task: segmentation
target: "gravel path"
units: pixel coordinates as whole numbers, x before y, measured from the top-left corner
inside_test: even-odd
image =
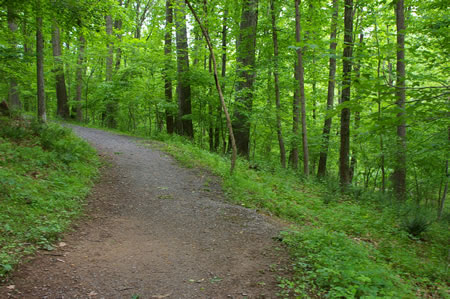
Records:
[[[88,199],[88,217],[78,223],[75,231],[67,234],[56,251],[41,252],[31,261],[22,265],[8,283],[9,289],[3,286],[0,291],[0,298],[138,298],[222,298],[275,298],[278,291],[276,279],[286,257],[284,250],[277,250],[278,243],[272,239],[278,234],[281,226],[269,218],[246,208],[230,204],[225,201],[217,179],[198,170],[181,168],[170,156],[142,143],[139,139],[88,128],[73,126],[74,131],[92,144],[110,165],[103,168],[101,180],[94,188]]]

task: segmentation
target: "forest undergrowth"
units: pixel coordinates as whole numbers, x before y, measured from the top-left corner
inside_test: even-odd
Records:
[[[321,181],[311,178],[305,178],[291,170],[284,169],[266,162],[254,164],[240,159],[234,174],[230,175],[228,157],[204,150],[178,136],[159,135],[155,138],[163,142],[160,146],[161,150],[168,152],[187,167],[200,167],[208,170],[222,178],[224,191],[230,201],[288,221],[291,225],[279,238],[288,247],[293,259],[292,268],[295,274],[293,278],[280,277],[281,297],[295,296],[301,298],[319,297],[336,298],[373,298],[377,297],[398,298],[449,298],[448,287],[449,283],[448,266],[449,258],[448,243],[450,239],[448,209],[444,218],[437,222],[435,212],[408,202],[400,204],[390,194],[351,186],[345,193],[341,193],[337,179],[331,178]]]
[[[99,163],[96,153],[88,144],[77,137],[68,129],[54,123],[46,124],[25,120],[21,118],[13,120],[6,118],[0,118],[0,281],[6,278],[8,274],[17,266],[24,257],[34,252],[38,249],[51,250],[63,231],[68,228],[72,220],[79,216],[83,210],[84,200],[97,175]]]

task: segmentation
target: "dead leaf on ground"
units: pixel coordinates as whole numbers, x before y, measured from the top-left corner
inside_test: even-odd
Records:
[[[93,297],[97,295],[99,293],[94,292],[96,291],[91,291],[88,295],[89,297]]]

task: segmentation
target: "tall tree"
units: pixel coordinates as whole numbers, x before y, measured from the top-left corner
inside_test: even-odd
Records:
[[[61,58],[62,53],[60,35],[60,29],[58,25],[54,22],[52,26],[52,45],[54,61],[54,67],[53,71],[55,74],[56,89],[57,103],[57,115],[65,119],[68,119],[70,115],[67,96],[67,91],[65,81],[65,77],[63,67],[63,62]]]
[[[177,124],[179,133],[190,138],[194,137],[193,125],[191,115],[192,114],[191,107],[191,87],[189,77],[189,62],[188,47],[187,32],[186,19],[185,4],[183,0],[176,0],[175,18],[176,30],[177,63],[177,75],[178,82],[177,86],[178,108],[178,117]]]
[[[344,19],[344,40],[343,63],[343,84],[341,102],[344,107],[341,112],[340,141],[340,152],[339,169],[340,183],[343,188],[350,184],[350,171],[349,162],[350,140],[350,109],[347,105],[350,100],[351,90],[352,53],[353,49],[353,0],[345,0]]]
[[[80,31],[78,39],[79,43],[77,62],[76,75],[76,88],[75,101],[77,102],[75,110],[76,110],[76,119],[81,122],[83,118],[82,108],[81,103],[82,99],[83,79],[83,70],[86,70],[83,66],[84,59],[85,53],[85,49],[86,41],[81,26],[81,22],[82,21],[78,20],[78,27]]]
[[[113,29],[113,23],[111,15],[106,15],[105,19],[106,25],[106,33],[109,40],[107,45],[108,53],[106,59],[106,81],[111,83],[113,76],[113,65],[114,45],[112,41]],[[117,124],[115,116],[116,112],[116,104],[114,99],[107,99],[106,108],[106,123],[107,127],[112,128],[116,128]]]
[[[398,123],[397,128],[397,146],[395,154],[395,162],[393,176],[393,186],[395,195],[398,200],[406,200],[406,131],[405,112],[406,90],[405,86],[406,76],[405,51],[405,31],[404,0],[397,0],[395,9],[397,32],[397,49],[396,56],[397,54],[396,79],[396,104],[399,111],[397,115],[397,119]]]
[[[296,75],[298,82],[296,85],[297,92],[295,93],[300,99],[301,118],[302,132],[302,138],[303,160],[303,172],[305,176],[309,176],[309,155],[307,135],[306,112],[306,103],[304,87],[304,76],[303,57],[302,48],[299,44],[296,51],[297,52]],[[297,44],[301,43],[301,17],[300,6],[301,0],[295,0],[296,39]]]
[[[276,18],[278,14],[275,7],[275,0],[271,0],[270,3],[271,14],[272,24],[272,36],[274,52],[274,85],[275,93],[276,111],[276,115],[277,135],[279,144],[280,152],[280,159],[281,165],[284,169],[286,166],[286,153],[283,136],[282,136],[281,113],[280,97],[279,78],[279,64],[278,41],[276,21]]]
[[[116,31],[116,36],[118,40],[118,43],[120,44],[122,40],[122,36],[121,32],[123,23],[122,18],[119,17],[119,18],[114,21],[114,28]],[[117,48],[116,47],[116,51],[115,72],[117,72],[119,70],[121,62],[122,56],[122,50],[119,45]],[[122,0],[118,0],[118,1],[120,8],[123,4],[123,2]],[[125,9],[127,7],[128,1],[126,1]]]
[[[135,18],[135,31],[134,36],[137,40],[141,38],[141,34],[142,28],[149,12],[151,7],[157,1],[149,0],[143,2],[140,0],[136,0],[134,4]],[[129,1],[125,2],[128,4]],[[143,3],[145,5],[142,7]],[[167,2],[166,0],[166,4],[167,6]]]
[[[164,80],[165,98],[168,103],[173,102],[172,81],[170,76],[172,63],[172,31],[173,17],[172,0],[166,0],[166,7],[165,14],[166,18],[165,29],[165,34],[164,36],[165,40],[164,49],[165,61]],[[166,125],[167,133],[172,134],[174,131],[174,118],[171,107],[166,108]]]
[[[37,91],[38,109],[37,111],[38,115],[38,119],[42,122],[47,122],[46,109],[45,97],[44,74],[44,44],[42,28],[43,19],[42,15],[41,0],[36,0],[35,4],[36,6],[36,56],[37,78]]]
[[[17,17],[16,10],[14,6],[14,1],[7,1],[7,16],[8,26],[11,32],[12,36],[10,42],[12,49],[16,49],[17,45],[16,44],[16,40],[15,35],[18,29],[17,20],[16,22]],[[9,105],[12,110],[16,110],[21,108],[21,104],[18,87],[17,80],[13,73],[9,80],[8,101]]]
[[[362,32],[359,35],[359,43],[358,47],[359,51],[357,56],[359,56],[356,64],[354,68],[355,75],[356,91],[358,95],[356,99],[358,103],[360,100],[360,94],[362,93],[359,87],[361,83],[361,59],[363,46],[363,42],[364,36]],[[350,164],[350,182],[352,182],[356,170],[357,172],[357,162],[358,150],[356,146],[353,146]],[[360,126],[361,118],[361,114],[358,108],[355,112],[355,119],[354,128],[356,132],[354,135],[354,140],[357,141],[358,139],[358,131]]]
[[[338,0],[333,0],[333,13],[331,22],[330,45],[329,72],[328,79],[327,102],[327,112],[325,118],[322,136],[322,144],[319,161],[318,170],[318,177],[323,177],[326,173],[329,142],[332,122],[332,118],[330,113],[333,108],[334,102],[335,83],[336,65],[336,50],[337,44],[336,40],[337,34],[338,10]]]
[[[222,48],[221,71],[221,77],[224,79],[226,76],[227,52],[227,34],[228,30],[227,26],[228,20],[228,9],[229,8],[225,7],[223,15],[222,28],[222,42],[221,46]],[[216,125],[214,136],[214,149],[216,152],[219,147],[219,143],[220,133],[222,133],[223,150],[226,151],[226,139],[225,134],[223,130],[222,117],[222,108],[219,106],[217,106],[217,111],[216,124],[221,124],[218,126]],[[225,91],[225,83],[222,79],[221,85],[221,89]]]
[[[248,158],[249,154],[250,126],[249,118],[252,108],[253,94],[254,92],[253,87],[255,76],[255,60],[256,34],[258,15],[258,0],[244,0],[242,4],[242,11],[239,35],[237,42],[237,70],[236,97],[234,113],[233,128],[235,135],[238,154]]]

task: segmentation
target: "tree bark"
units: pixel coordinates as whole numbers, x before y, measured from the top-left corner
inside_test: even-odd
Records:
[[[338,10],[338,0],[333,0],[333,13],[331,22],[330,45],[329,71],[328,82],[326,115],[325,118],[322,136],[322,146],[319,159],[318,172],[318,177],[324,177],[326,173],[329,142],[332,123],[332,118],[329,114],[333,108],[334,102],[335,85],[336,63],[336,50],[337,44],[336,40],[337,34]]]
[[[397,32],[397,66],[396,99],[396,104],[400,112],[397,115],[398,122],[397,129],[397,146],[395,156],[395,162],[393,176],[393,187],[396,198],[401,201],[406,200],[406,133],[405,110],[406,92],[405,83],[406,77],[405,54],[404,47],[405,49],[405,29],[404,4],[404,0],[397,0],[395,9]]]
[[[193,14],[197,22],[201,28],[203,34],[207,43],[211,56],[213,64],[214,78],[215,78],[216,88],[219,94],[220,101],[226,117],[227,122],[227,126],[229,130],[229,135],[231,140],[232,146],[232,154],[230,172],[232,174],[234,170],[236,161],[237,153],[237,149],[230,116],[228,112],[222,91],[217,70],[217,65],[212,45],[207,31],[201,23],[197,15],[188,0],[184,0]]]
[[[113,23],[111,14],[105,17],[106,25],[106,32],[109,40],[107,46],[108,50],[108,54],[106,58],[106,81],[111,83],[113,75],[113,66],[114,46],[112,41],[111,41],[113,33]],[[116,128],[117,124],[115,116],[117,108],[116,106],[115,99],[106,99],[107,103],[106,104],[106,123],[107,127],[112,128]]]
[[[82,105],[81,106],[82,100],[83,78],[83,70],[86,70],[83,66],[85,50],[86,41],[82,32],[81,23],[80,21],[78,25],[80,31],[79,40],[79,46],[77,62],[76,75],[76,88],[75,101],[77,102],[76,109],[76,117],[77,121],[81,122],[83,120]]]
[[[236,96],[234,113],[233,128],[236,138],[236,143],[238,154],[248,159],[249,155],[250,127],[249,116],[252,110],[253,92],[253,87],[255,75],[255,59],[256,33],[258,14],[258,0],[244,0],[242,6],[242,13],[240,25],[240,31],[237,43],[237,61],[238,65],[237,74],[238,81],[236,84]]]
[[[164,46],[165,64],[164,78],[165,86],[165,96],[166,102],[171,103],[173,102],[172,81],[170,76],[172,63],[172,31],[173,17],[172,0],[166,0],[166,7],[165,42]],[[165,110],[166,120],[166,128],[168,134],[173,134],[174,130],[174,118],[171,108]]]
[[[271,0],[270,4],[272,23],[272,36],[274,51],[274,86],[275,92],[276,112],[277,134],[280,151],[280,160],[282,168],[286,168],[286,154],[284,142],[282,134],[281,115],[280,95],[279,84],[279,63],[278,42],[276,22],[276,18],[277,14],[275,10],[275,3],[274,5],[275,0]]]
[[[39,121],[46,123],[47,120],[46,111],[45,97],[44,74],[44,43],[42,29],[42,15],[41,4],[40,0],[36,0],[36,49],[37,83],[37,91],[38,109],[37,114]]]
[[[54,62],[54,67],[53,71],[55,74],[56,87],[57,105],[57,115],[64,119],[68,119],[70,116],[69,105],[68,107],[67,91],[65,83],[65,77],[63,67],[63,63],[61,57],[62,53],[60,37],[60,31],[59,26],[55,23],[53,23],[52,34],[52,43]]]
[[[344,31],[344,40],[343,63],[343,80],[342,99],[341,103],[345,105],[350,100],[351,90],[352,53],[353,49],[353,0],[345,0]],[[341,112],[340,145],[340,154],[339,167],[340,185],[344,188],[350,184],[349,152],[350,150],[350,108],[344,107]]]
[[[10,110],[20,110],[22,105],[20,100],[17,80],[13,73],[11,75],[9,81],[8,99],[9,105]],[[17,47],[15,35],[16,31],[17,33],[18,27],[16,21],[17,14],[13,5],[14,5],[12,1],[7,1],[7,16],[8,26],[11,32],[12,36],[10,43],[12,49],[16,49]]]
[[[306,114],[306,104],[304,88],[304,76],[303,57],[302,48],[299,46],[296,51],[297,53],[297,58],[296,71],[298,83],[296,88],[298,88],[297,94],[300,99],[301,116],[302,134],[303,163],[303,172],[305,176],[309,176],[309,155],[307,135]],[[301,42],[301,19],[300,6],[301,0],[295,0],[296,22],[296,42],[299,43]]]
[[[181,134],[190,138],[193,139],[194,135],[193,126],[191,116],[191,88],[188,75],[189,71],[189,62],[188,47],[186,23],[185,6],[184,1],[180,0],[176,0],[177,7],[175,11],[177,58],[177,70],[178,82],[177,86],[178,108],[178,125]]]

